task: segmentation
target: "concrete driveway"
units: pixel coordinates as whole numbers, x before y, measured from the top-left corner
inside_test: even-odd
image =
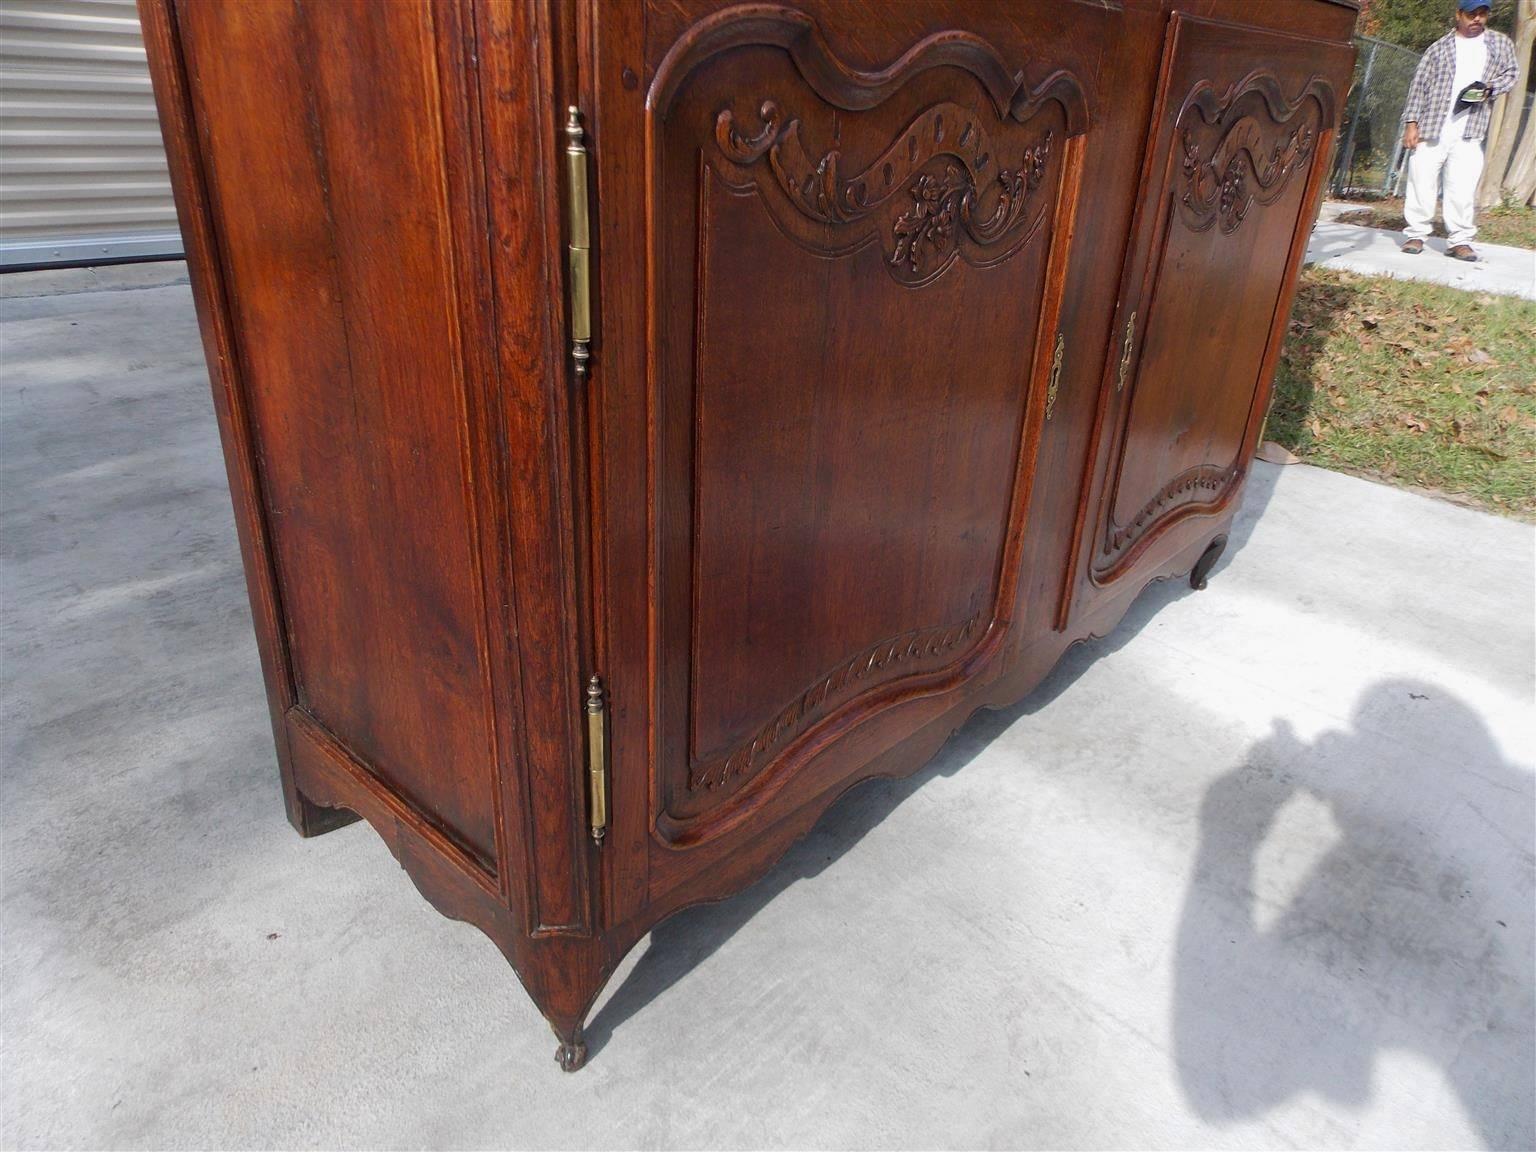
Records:
[[[1022,709],[979,717],[916,779],[858,790],[749,893],[665,923],[616,977],[591,1027],[591,1066],[568,1077],[552,1061],[553,1038],[487,939],[432,912],[364,824],[304,843],[283,822],[266,713],[191,300],[175,269],[6,280],[1,306],[3,635],[3,1144],[12,1147],[1532,1147],[1533,1053],[1535,532],[1528,526],[1325,471],[1258,465],[1234,543],[1205,593],[1154,585],[1112,639],[1078,649]]]
[[[1403,235],[1398,232],[1337,222],[1335,217],[1359,206],[1332,202],[1325,204],[1310,236],[1305,262],[1362,274],[1431,282],[1464,290],[1536,299],[1536,251],[1474,240],[1473,246],[1480,258],[1475,262],[1465,262],[1447,257],[1448,242],[1438,235],[1426,241],[1426,251],[1416,255],[1402,253]]]

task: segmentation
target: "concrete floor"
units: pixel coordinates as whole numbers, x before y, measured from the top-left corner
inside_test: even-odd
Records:
[[[1330,202],[1325,206],[1309,240],[1305,261],[1355,273],[1432,282],[1466,290],[1536,299],[1536,251],[1474,240],[1472,244],[1479,257],[1477,262],[1456,261],[1447,256],[1448,241],[1439,235],[1426,240],[1426,251],[1412,256],[1401,251],[1405,238],[1400,232],[1340,223],[1332,219],[1342,211],[1358,209],[1359,205]]]
[[[1258,465],[1235,542],[1205,593],[1156,585],[1111,640],[1078,649],[1023,709],[979,717],[916,779],[856,791],[756,889],[664,924],[619,973],[592,1026],[592,1064],[576,1077],[558,1072],[550,1033],[488,941],[431,911],[364,824],[304,843],[284,823],[221,461],[188,291],[164,268],[125,290],[69,293],[100,278],[5,278],[6,290],[67,293],[2,301],[4,676],[2,1142],[11,1147],[1531,1147],[1533,1143],[1533,862],[1536,856],[1532,527],[1324,471]]]

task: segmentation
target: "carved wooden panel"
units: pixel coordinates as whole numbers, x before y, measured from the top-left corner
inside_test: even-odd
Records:
[[[1097,584],[1113,581],[1129,573],[1161,534],[1188,517],[1221,511],[1237,492],[1267,400],[1273,350],[1284,322],[1280,306],[1294,245],[1311,222],[1301,219],[1310,173],[1327,159],[1320,144],[1334,120],[1334,77],[1347,76],[1349,50],[1333,45],[1174,15],[1145,179],[1152,184],[1138,218],[1105,380],[1109,469],[1100,500],[1090,576]]]
[[[661,835],[699,837],[707,825],[892,699],[937,688],[994,650],[1006,628],[1033,443],[1044,398],[1032,388],[1051,248],[1087,115],[1080,88],[1068,73],[1031,73],[963,29],[925,37],[880,72],[855,70],[804,14],[754,5],[701,21],[662,62],[651,89],[652,153],[653,372],[658,746],[656,798]]]

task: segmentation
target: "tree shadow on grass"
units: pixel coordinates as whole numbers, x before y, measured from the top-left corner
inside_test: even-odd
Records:
[[[1265,437],[1304,457],[1316,438],[1309,424],[1321,395],[1318,367],[1331,335],[1342,321],[1355,314],[1361,289],[1357,284],[1314,279],[1304,274],[1299,284],[1276,377]]]
[[[1340,212],[1334,219],[1334,223],[1349,224],[1391,231],[1402,231],[1406,226],[1406,221],[1400,209],[1396,210],[1378,205]],[[1433,222],[1433,235],[1445,236],[1443,224],[1437,215]]]

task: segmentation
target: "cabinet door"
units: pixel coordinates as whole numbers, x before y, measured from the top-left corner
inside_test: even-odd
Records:
[[[1259,434],[1294,284],[1335,124],[1336,90],[1347,84],[1354,56],[1350,47],[1173,14],[1143,176],[1145,191],[1127,260],[1104,382],[1099,476],[1088,575],[1094,586],[1147,578],[1211,529],[1211,518],[1230,512]]]
[[[645,91],[645,199],[603,206],[605,286],[621,283],[612,263],[644,255],[646,363],[637,381],[618,348],[599,358],[596,381],[614,437],[633,436],[633,387],[645,387],[646,541],[651,726],[647,837],[674,850],[753,831],[836,783],[918,724],[914,702],[947,694],[986,673],[1010,627],[1023,526],[1087,113],[1077,80],[961,27],[902,35],[902,50],[866,72],[862,45],[794,9],[749,5],[706,16],[671,35]],[[632,177],[601,137],[624,123],[624,88],[598,103],[599,175],[609,191]],[[619,539],[635,492],[608,494],[610,539]],[[638,311],[607,296],[603,331],[611,340]],[[624,9],[602,15],[598,43],[623,41]],[[611,550],[609,579],[638,570]],[[623,47],[598,64],[618,74]]]

